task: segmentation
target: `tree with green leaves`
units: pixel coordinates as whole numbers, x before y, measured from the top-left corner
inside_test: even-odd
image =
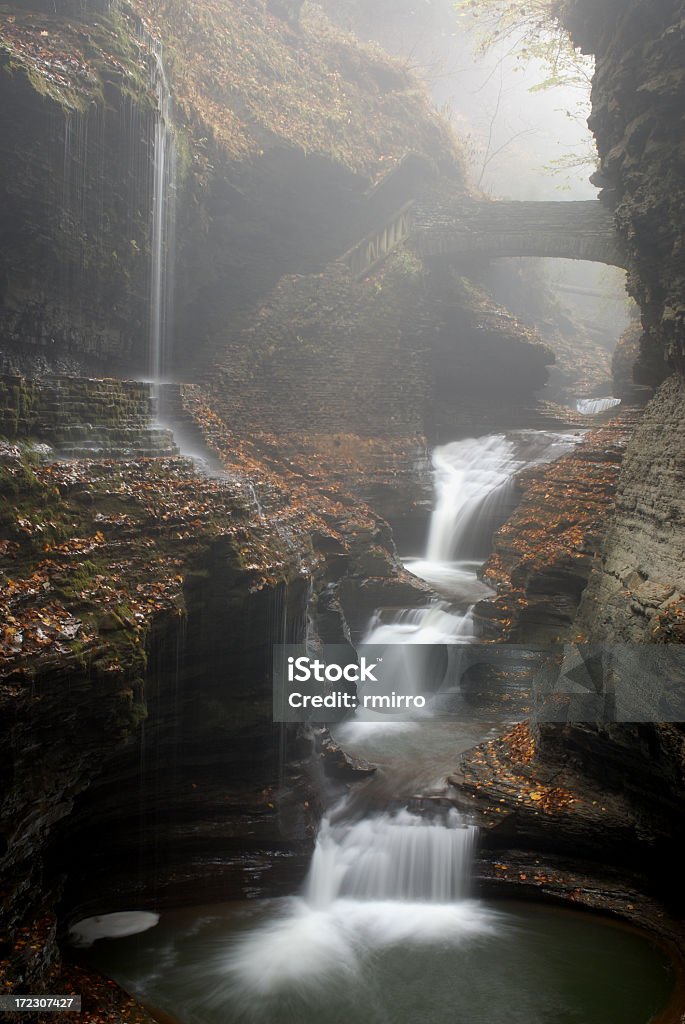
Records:
[[[511,56],[522,62],[537,61],[546,67],[549,76],[533,88],[537,90],[563,85],[578,87],[586,91],[591,82],[593,67],[592,60],[584,55],[574,46],[569,33],[558,20],[559,0],[456,0],[455,9],[477,34],[481,51],[486,52],[496,48],[504,57]]]
[[[594,68],[593,60],[580,52],[559,19],[560,0],[456,0],[455,9],[469,31],[477,37],[480,53],[492,52],[498,58],[491,74],[500,70],[505,61],[514,60],[522,67],[532,62],[541,67],[544,77],[529,90],[533,92],[560,87],[565,89],[564,111],[567,117],[585,123],[589,112],[589,94]],[[551,170],[562,171],[581,166],[596,164],[596,151],[589,141],[587,149],[561,158],[553,163]],[[498,151],[492,152],[489,143],[484,158],[481,176]],[[575,89],[577,100],[569,102]]]

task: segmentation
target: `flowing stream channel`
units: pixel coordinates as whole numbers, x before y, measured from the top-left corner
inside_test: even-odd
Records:
[[[449,796],[448,776],[461,752],[485,738],[493,727],[465,706],[463,719],[443,723],[428,719],[399,723],[357,717],[336,728],[335,737],[351,752],[365,756],[380,766],[377,774],[324,816],[303,893],[286,899],[210,906],[155,915],[94,919],[77,926],[74,937],[84,946],[94,941],[89,958],[133,994],[184,1024],[481,1024],[645,1024],[664,1008],[674,985],[667,957],[640,935],[586,915],[525,904],[502,904],[474,899],[469,886],[477,830],[444,800],[437,800],[435,813],[412,813],[412,796]],[[476,638],[472,606],[488,592],[478,575],[496,527],[505,520],[512,504],[512,476],[526,465],[558,457],[576,441],[572,436],[530,431],[455,442],[434,452],[435,501],[424,558],[408,560],[406,567],[432,584],[438,596],[426,609],[379,609],[363,639],[412,656],[412,671],[431,671],[431,647],[472,643]]]

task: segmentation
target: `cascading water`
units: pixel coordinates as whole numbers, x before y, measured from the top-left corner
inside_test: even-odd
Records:
[[[102,946],[103,966],[127,988],[186,1024],[420,1024],[463,1024],[570,1020],[604,1024],[609,1019],[641,1024],[667,999],[669,983],[658,951],[638,949],[638,937],[540,909],[507,910],[470,899],[468,893],[476,831],[443,801],[421,800],[434,814],[415,814],[408,811],[369,813],[368,783],[360,796],[332,809],[321,824],[303,895],[244,906],[209,907],[163,915],[158,925],[132,939],[119,939],[120,961]],[[481,527],[479,516],[491,513],[517,466],[560,454],[570,439],[528,436],[525,444],[498,437],[463,443],[436,452],[437,504],[431,530],[434,558],[457,559],[474,555],[469,546]],[[439,759],[452,769],[458,753],[483,739],[482,722],[477,736],[451,724],[426,722],[419,728],[409,722],[409,734],[400,725],[380,733],[362,721],[356,728],[370,732],[378,750],[391,733],[401,741],[393,762],[384,761],[371,786],[385,770],[391,788],[378,806],[396,805],[404,784],[426,790],[419,765],[429,748]],[[404,609],[387,622],[382,611],[375,616],[365,639],[389,645],[400,656],[425,655],[417,671],[431,671],[431,656],[440,645],[469,642],[462,630],[465,615],[454,607],[454,579],[452,598],[425,609]],[[127,920],[83,925],[86,941],[115,928],[121,933],[150,923]],[[469,599],[463,591],[456,604],[465,607]],[[607,1016],[607,1004],[619,1014]],[[453,503],[463,512],[452,516]]]
[[[437,448],[433,455],[435,503],[429,527],[425,558],[406,562],[406,568],[426,581],[447,599],[425,609],[395,612],[391,622],[374,620],[363,642],[374,644],[462,643],[474,641],[472,610],[475,603],[492,593],[478,577],[478,572],[489,552],[494,531],[506,518],[511,509],[514,476],[525,466],[554,459],[570,448],[578,438],[537,431],[509,435],[492,435],[456,442]]]
[[[466,898],[475,830],[464,825],[454,809],[438,822],[404,812],[374,816],[353,823],[333,824],[329,818],[322,823],[303,898],[289,901],[285,915],[249,933],[221,962],[226,982],[218,986],[213,997],[218,1005],[228,991],[242,993],[245,1003],[278,998],[294,986],[304,998],[341,979],[359,974],[366,960],[400,944],[458,944],[469,938],[494,933],[499,914]]]
[[[477,639],[474,615],[475,604],[493,593],[477,575],[490,549],[494,531],[506,519],[512,507],[514,476],[526,466],[555,459],[574,446],[580,437],[541,431],[523,431],[462,440],[437,448],[433,454],[435,502],[429,526],[425,559],[406,561],[406,568],[429,583],[442,597],[419,609],[381,609],[374,615],[361,642],[383,648],[384,675],[390,662],[401,691],[410,694],[424,692],[427,682],[439,684],[446,667],[440,658],[445,646],[474,643]],[[336,738],[349,751],[376,761],[374,745],[405,733],[405,741],[393,751],[383,750],[391,756],[393,776],[409,784],[408,774],[401,764],[405,759],[406,734],[417,728],[410,721],[399,722],[366,707],[335,729]],[[435,772],[429,779],[431,792],[444,791],[444,783]],[[430,771],[430,760],[417,749],[409,759],[416,765],[417,757]],[[447,736],[431,735],[431,746],[441,747]],[[472,718],[464,731],[473,746]],[[427,779],[417,774],[417,784],[425,788]],[[422,724],[426,728],[426,716],[419,711]],[[473,713],[464,707],[466,717]]]
[[[622,404],[622,400],[610,397],[595,399],[581,399],[576,402],[576,411],[583,415],[597,415],[618,407]]]
[[[456,810],[452,809],[437,823],[406,811],[364,819],[351,825],[334,826],[326,819],[321,828],[307,883],[307,899],[314,908],[323,909],[331,906],[337,898],[444,903],[465,898],[471,866],[475,829],[464,824]]]
[[[153,383],[159,383],[168,369],[168,353],[173,315],[175,247],[177,149],[172,124],[172,101],[163,61],[162,45],[145,32],[144,42],[151,56],[151,84],[156,100],[156,108],[151,169],[152,220],[151,247],[149,359],[149,371]]]
[[[501,434],[478,439],[456,442],[437,449],[433,457],[436,503],[430,525],[426,556],[426,562],[443,563],[459,557],[476,556],[482,545],[480,536],[481,524],[490,522],[506,500],[508,488],[513,475],[522,465],[521,459],[516,458],[514,442]]]
[[[493,913],[466,898],[476,830],[463,821],[455,809],[430,818],[404,810],[345,821],[352,805],[337,807],[321,824],[303,899],[295,901],[287,917],[250,935],[233,953],[226,965],[235,982],[266,995],[286,983],[311,984],[311,972],[300,976],[299,958],[318,965],[319,972],[332,971],[330,959],[352,970],[363,945],[376,949],[401,941],[443,941],[491,929]],[[491,533],[503,516],[513,475],[528,462],[552,458],[570,445],[569,438],[534,433],[518,439],[499,435],[457,442],[434,452],[436,503],[430,526],[426,560],[409,566],[428,579],[437,578],[451,592],[449,601],[436,601],[427,608],[394,610],[388,622],[381,611],[372,620],[363,642],[385,645],[384,659],[393,658],[393,679],[403,673],[424,680],[427,673],[441,671],[432,655],[446,643],[467,643],[473,639],[470,610],[474,601],[488,591],[476,577],[477,564],[485,556],[484,534]],[[367,720],[354,719],[338,730],[344,741],[375,724],[372,733],[397,732],[397,726],[370,712]],[[270,982],[264,982],[264,959],[272,965]],[[293,960],[292,949],[299,947],[298,961]],[[326,948],[331,936],[335,936],[332,949]]]

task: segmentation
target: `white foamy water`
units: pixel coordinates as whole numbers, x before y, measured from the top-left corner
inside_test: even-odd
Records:
[[[387,814],[370,817],[349,825],[332,825],[328,819],[323,821],[308,877],[307,897],[312,906],[323,910],[340,897],[373,900],[427,901],[433,903],[453,902],[465,896],[473,852],[475,829],[466,825],[454,808],[436,822],[403,810],[393,815]]]
[[[617,407],[621,405],[621,399],[610,397],[598,399],[585,399],[576,401],[576,411],[583,415],[596,415]]]
[[[433,454],[434,480],[436,502],[430,525],[426,556],[427,563],[448,563],[459,557],[468,557],[478,527],[496,514],[498,506],[502,506],[507,500],[507,487],[516,471],[523,466],[522,460],[516,457],[516,445],[503,435],[492,435],[481,438],[460,441],[437,448]]]
[[[284,915],[261,926],[239,941],[220,963],[232,992],[239,991],[246,1002],[255,997],[272,997],[282,990],[324,989],[334,979],[354,978],[371,952],[400,944],[457,944],[495,932],[500,915],[466,898],[476,829],[465,826],[454,810],[436,822],[402,811],[396,814],[382,814],[352,823],[334,826],[328,818],[322,823],[303,898],[289,901]],[[211,998],[219,1003],[228,989],[220,984]]]
[[[463,440],[437,448],[433,454],[435,498],[428,535],[426,557],[406,562],[407,569],[429,583],[442,598],[423,608],[379,610],[372,618],[361,644],[382,647],[383,676],[393,680],[395,691],[415,696],[438,688],[446,667],[436,650],[435,657],[421,648],[474,643],[477,639],[474,618],[475,604],[494,593],[477,575],[491,547],[493,531],[505,520],[511,508],[514,476],[526,466],[555,459],[574,446],[580,436],[537,431],[524,431]],[[336,733],[340,742],[355,744],[364,738],[364,730],[372,728],[379,734],[401,727],[393,717],[368,708],[360,708]],[[412,711],[412,718],[425,721],[428,712]]]

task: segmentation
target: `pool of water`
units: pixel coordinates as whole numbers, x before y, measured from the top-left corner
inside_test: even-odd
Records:
[[[509,1024],[645,1024],[665,1009],[674,987],[674,973],[664,952],[639,935],[592,916],[525,904],[484,903],[468,900],[441,904],[340,899],[320,910],[297,898],[245,904],[229,904],[164,913],[156,927],[140,935],[97,941],[88,954],[92,963],[134,995],[185,1024]]]

